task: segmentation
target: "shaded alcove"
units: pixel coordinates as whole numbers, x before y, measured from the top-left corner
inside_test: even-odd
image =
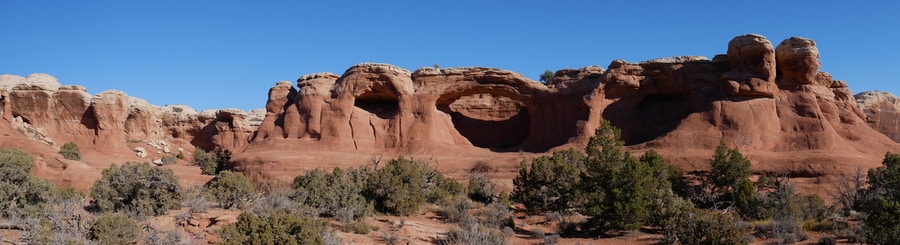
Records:
[[[481,93],[461,96],[439,100],[437,109],[450,115],[454,128],[473,145],[477,147],[490,149],[494,151],[515,151],[525,140],[529,134],[531,124],[528,110],[524,103],[504,96]]]
[[[354,102],[354,106],[373,114],[382,119],[389,119],[395,117],[399,111],[399,99],[397,95],[380,84],[377,83],[372,86],[372,88],[365,91],[361,94],[355,97]]]
[[[690,114],[690,99],[685,94],[655,94],[645,96],[636,102],[632,101],[619,101],[609,106],[603,113],[604,118],[611,121],[613,125],[622,130],[622,138],[626,145],[632,145],[644,143],[653,140],[670,132],[676,128],[681,122],[685,118]]]

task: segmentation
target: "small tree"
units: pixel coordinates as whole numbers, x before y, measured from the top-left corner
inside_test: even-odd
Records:
[[[553,71],[549,70],[546,70],[540,75],[539,80],[542,82],[547,82],[552,79],[555,75]]]
[[[218,168],[218,164],[219,160],[215,153],[206,151],[198,147],[197,147],[193,153],[193,164],[200,167],[202,173],[208,175],[215,175]]]
[[[584,154],[574,149],[554,152],[552,156],[543,156],[533,159],[529,167],[523,162],[519,168],[519,174],[513,181],[515,187],[510,199],[524,205],[528,213],[535,214],[549,211],[564,212],[576,205],[576,188],[581,181],[580,176],[584,170]]]
[[[868,188],[861,190],[860,196],[855,205],[857,209],[866,211],[867,215],[864,221],[869,230],[866,234],[866,241],[873,244],[900,244],[900,209],[900,154],[888,153],[885,155],[882,166],[868,171],[868,182],[870,186]]]
[[[583,199],[580,212],[591,217],[588,221],[588,226],[602,231],[613,230],[626,230],[635,229],[650,222],[650,214],[653,202],[662,191],[672,191],[667,177],[663,174],[670,172],[663,160],[655,160],[658,156],[649,156],[642,161],[624,152],[622,148],[624,143],[620,139],[621,132],[607,121],[603,121],[601,125],[596,131],[585,150],[587,154],[585,166],[578,189],[579,194]]]
[[[68,142],[63,145],[60,149],[59,154],[61,154],[65,159],[72,160],[81,160],[80,151],[77,145],[78,144],[76,144],[72,142]]]
[[[229,171],[220,171],[215,178],[206,184],[206,192],[210,195],[218,202],[220,207],[227,209],[235,207],[238,208],[243,208],[248,201],[252,198],[255,192],[255,188],[248,178],[242,174]]]
[[[95,219],[89,231],[90,238],[99,244],[108,244],[112,245],[125,244],[130,244],[135,241],[140,237],[141,233],[140,227],[136,221],[125,215],[120,213],[103,213]]]
[[[750,169],[751,163],[739,152],[737,148],[731,149],[727,147],[723,142],[716,149],[710,163],[709,181],[713,184],[713,193],[717,195],[716,202],[712,207],[725,207],[736,206],[744,216],[753,216],[752,209],[756,201],[756,188],[749,178],[752,173]]]
[[[101,178],[96,181],[91,188],[92,206],[101,212],[122,211],[132,212],[140,216],[153,216],[162,214],[169,210],[180,208],[182,193],[177,179],[172,170],[163,169],[146,163],[128,162],[120,167],[115,165],[103,170]]]

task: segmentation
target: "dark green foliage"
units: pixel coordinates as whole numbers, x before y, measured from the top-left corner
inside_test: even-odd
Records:
[[[99,244],[108,244],[113,245],[126,244],[130,244],[135,241],[140,237],[141,233],[140,227],[136,221],[121,213],[103,213],[97,217],[91,226],[89,233],[90,238]]]
[[[53,195],[53,186],[45,180],[35,178],[31,176],[30,169],[33,164],[33,158],[27,153],[23,151],[15,149],[4,149],[0,151],[0,218],[9,218],[22,215],[29,217],[33,217],[39,214],[45,210],[47,203]]]
[[[475,174],[470,176],[468,184],[468,197],[472,200],[478,202],[484,203],[486,204],[492,202],[493,198],[495,186],[487,176],[482,174]]]
[[[215,175],[220,171],[230,168],[228,167],[231,157],[231,151],[218,148],[214,150],[210,151],[206,151],[198,147],[196,147],[193,156],[193,164],[200,167],[203,174],[210,175]]]
[[[307,217],[278,212],[271,215],[261,217],[249,212],[245,212],[238,216],[238,222],[236,223],[223,226],[219,233],[223,241],[218,243],[223,245],[240,244],[247,244],[251,245],[264,244],[324,244],[324,240],[320,233],[327,229],[327,224],[322,221]]]
[[[243,208],[248,201],[256,194],[254,186],[247,177],[242,174],[225,170],[218,173],[217,176],[205,185],[206,192],[216,200],[219,204],[219,206],[225,209],[236,208]]]
[[[364,218],[370,215],[372,210],[372,205],[362,194],[366,186],[371,171],[367,168],[363,167],[352,169],[346,171],[336,167],[330,174],[321,169],[317,169],[309,171],[304,175],[296,177],[293,182],[293,186],[295,190],[294,199],[319,210],[320,214],[338,218],[341,222],[349,222],[356,219]]]
[[[607,121],[603,122],[591,139],[586,149],[587,155],[585,166],[578,189],[583,201],[580,212],[591,217],[588,221],[587,226],[602,231],[635,229],[649,222],[652,201],[663,191],[671,191],[671,185],[667,176],[671,172],[666,163],[653,152],[642,161],[622,151],[623,142],[619,140],[621,132]]]
[[[723,143],[716,148],[712,161],[710,160],[710,167],[709,180],[713,185],[713,194],[716,195],[714,206],[723,208],[734,205],[745,216],[752,217],[753,209],[756,202],[756,188],[749,178],[752,173],[750,169],[750,161],[743,157],[737,148],[730,149]]]
[[[513,181],[515,187],[510,197],[512,201],[522,203],[528,213],[533,214],[551,211],[563,212],[575,206],[576,196],[576,188],[579,182],[584,167],[583,163],[585,156],[579,151],[572,149],[554,152],[552,156],[543,156],[533,159],[529,167],[523,162],[519,168],[519,174]]]
[[[175,157],[178,159],[184,159],[185,157],[183,152],[181,151],[179,151],[177,155]]]
[[[59,154],[61,154],[65,159],[72,160],[81,160],[80,151],[78,147],[75,143],[71,142],[68,142],[63,145],[60,149]]]
[[[182,197],[181,189],[172,170],[163,169],[146,163],[127,162],[120,167],[115,165],[103,170],[101,178],[96,181],[91,188],[92,206],[101,212],[126,211],[141,216],[153,216],[163,214],[167,211],[179,208]]]
[[[193,153],[193,164],[200,167],[202,173],[209,175],[214,175],[218,166],[218,159],[216,155],[212,152],[208,152],[198,147],[197,147]]]
[[[553,78],[555,76],[554,72],[549,70],[546,70],[540,75],[539,80],[539,81],[544,82],[546,82]]]
[[[403,216],[412,214],[418,211],[420,205],[424,203],[429,192],[433,190],[434,184],[432,181],[435,175],[440,175],[435,170],[423,165],[401,157],[399,158],[390,160],[383,168],[378,169],[370,175],[365,192],[367,198],[374,201],[376,210],[390,214]]]
[[[864,223],[869,229],[865,236],[867,242],[874,244],[900,244],[900,154],[888,153],[884,156],[883,166],[869,170],[868,177],[869,187],[863,190],[855,205],[857,209],[867,213]]]
[[[22,183],[30,177],[30,169],[34,162],[33,158],[26,152],[16,149],[4,149],[0,151],[0,180],[10,183]]]

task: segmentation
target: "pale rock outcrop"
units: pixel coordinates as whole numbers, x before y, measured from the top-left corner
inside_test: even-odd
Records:
[[[864,113],[866,122],[873,128],[886,135],[896,142],[900,142],[900,97],[887,92],[877,91],[868,91],[854,95],[857,105]]]

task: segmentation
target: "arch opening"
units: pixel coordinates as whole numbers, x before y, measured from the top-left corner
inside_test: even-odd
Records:
[[[448,114],[455,129],[473,145],[477,147],[490,149],[494,151],[513,151],[525,141],[529,134],[531,124],[528,109],[524,102],[500,95],[481,93],[461,96],[455,99],[439,100],[444,102],[437,105],[438,110]]]
[[[382,86],[376,86],[371,89],[367,90],[361,94],[355,97],[354,106],[373,114],[382,119],[389,119],[395,117],[399,111],[399,97]]]

